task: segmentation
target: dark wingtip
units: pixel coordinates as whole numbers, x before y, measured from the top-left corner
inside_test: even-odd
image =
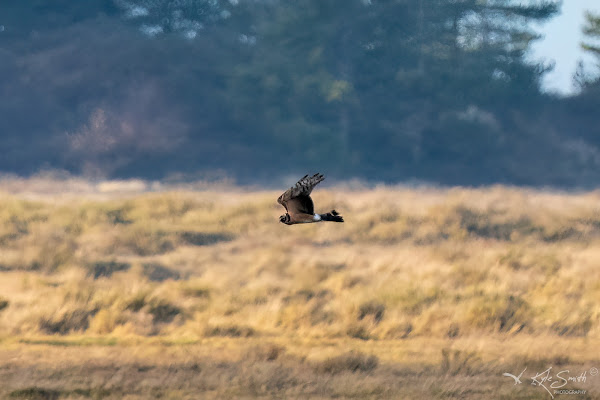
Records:
[[[296,186],[297,186],[302,183],[306,178],[307,180],[308,175],[305,175],[305,176],[301,178],[297,181]]]
[[[344,220],[342,216],[340,215],[339,214],[336,210],[333,210],[329,213],[333,216],[332,220],[336,222],[344,222]]]

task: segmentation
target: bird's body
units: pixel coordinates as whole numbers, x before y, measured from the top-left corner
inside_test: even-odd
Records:
[[[304,223],[310,223],[323,221],[344,222],[342,217],[334,210],[328,213],[322,214],[316,214],[314,211],[314,205],[310,195],[314,187],[319,183],[324,180],[324,176],[318,173],[310,177],[306,175],[302,178],[292,187],[282,194],[278,199],[278,203],[285,207],[287,212],[280,217],[280,222],[289,225]]]

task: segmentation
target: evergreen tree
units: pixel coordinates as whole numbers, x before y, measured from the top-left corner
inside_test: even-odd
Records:
[[[77,171],[83,160],[105,165],[112,176],[143,175],[222,168],[240,179],[271,176],[275,164],[280,175],[307,169],[322,169],[344,178],[355,176],[393,182],[414,178],[450,184],[565,182],[580,173],[582,166],[572,161],[571,147],[563,145],[571,132],[555,121],[562,103],[540,92],[540,79],[549,67],[525,61],[525,53],[537,37],[531,24],[551,18],[558,10],[558,1],[520,3],[513,0],[91,0],[84,5],[62,0],[53,2],[33,1],[34,13],[15,0],[3,3],[0,38],[5,98],[12,100],[0,103],[0,132],[0,147],[7,156],[0,159],[0,168],[28,165],[34,170],[44,163]],[[86,135],[97,116],[106,116],[105,132],[123,131],[110,139],[120,145],[95,155],[73,155],[67,142]],[[560,180],[549,169],[547,159],[562,159]],[[587,49],[594,53],[594,18],[589,18]],[[579,120],[586,120],[590,107],[578,111]],[[28,147],[14,138],[16,133],[32,145]],[[573,120],[566,114],[560,118],[567,127]],[[149,141],[165,144],[151,147]],[[21,22],[17,30],[11,20]],[[585,136],[586,144],[596,139]]]
[[[590,12],[586,12],[586,24],[583,29],[583,31],[589,39],[598,41],[600,38],[600,15],[595,15]],[[600,44],[596,43],[591,43],[582,43],[582,48],[595,56],[600,60]]]

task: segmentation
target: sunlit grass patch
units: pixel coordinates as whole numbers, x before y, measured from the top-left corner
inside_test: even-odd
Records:
[[[475,297],[470,300],[465,319],[468,326],[502,332],[518,332],[527,326],[532,317],[530,307],[528,303],[520,297],[496,295],[488,295],[484,297]]]

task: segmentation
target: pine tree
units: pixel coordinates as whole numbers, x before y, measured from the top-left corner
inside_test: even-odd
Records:
[[[586,12],[586,24],[583,29],[583,31],[590,40],[600,40],[600,15],[595,15],[590,12]],[[600,61],[600,44],[582,43],[582,47],[585,51],[589,52],[598,58],[599,63]]]

